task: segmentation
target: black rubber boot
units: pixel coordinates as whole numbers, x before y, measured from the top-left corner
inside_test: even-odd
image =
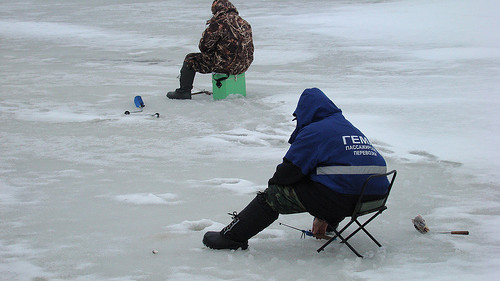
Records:
[[[244,250],[248,248],[248,239],[249,239],[267,227],[278,218],[279,214],[270,208],[265,199],[265,194],[259,193],[239,214],[233,213],[233,221],[219,232],[211,231],[204,234],[203,241],[204,245],[212,249],[229,249],[236,250],[240,248]]]
[[[194,78],[196,73],[192,68],[191,69],[185,61],[180,71],[180,88],[176,89],[175,91],[169,92],[167,93],[167,97],[170,99],[191,99],[191,91],[193,87]]]

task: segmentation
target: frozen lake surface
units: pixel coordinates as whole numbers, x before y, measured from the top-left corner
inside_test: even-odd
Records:
[[[125,0],[80,1],[0,0],[0,280],[401,280],[497,280],[500,273],[500,175],[500,110],[500,2],[493,0],[309,1],[232,1],[254,30],[255,60],[247,73],[247,97],[215,101],[208,95],[196,95],[192,101],[167,100],[164,94],[178,86],[177,76],[185,54],[196,50],[206,20],[210,18],[210,0],[172,1]],[[358,259],[344,246],[336,242],[321,253],[315,253],[322,241],[300,238],[300,232],[278,225],[278,221],[309,230],[313,218],[307,214],[284,216],[250,241],[248,251],[213,251],[204,247],[201,240],[206,230],[218,230],[231,221],[227,213],[241,210],[265,185],[288,148],[287,140],[295,125],[290,118],[301,92],[310,86],[321,88],[370,139],[387,160],[389,167],[399,172],[386,212],[368,227],[385,247],[379,248],[361,233],[351,242],[366,258]],[[427,220],[431,233],[423,235],[414,230],[410,220],[419,213]],[[124,110],[133,110],[135,95],[141,95],[146,106],[143,114],[123,115]],[[200,89],[211,89],[210,75],[196,75],[195,86]],[[470,230],[469,237],[432,233],[448,230]],[[158,111],[160,118],[149,116]]]

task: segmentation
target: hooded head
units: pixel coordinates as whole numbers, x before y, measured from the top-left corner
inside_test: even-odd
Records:
[[[289,140],[290,145],[295,139],[300,130],[311,123],[319,121],[332,115],[336,113],[340,113],[342,112],[320,89],[316,88],[312,88],[310,89],[305,89],[301,95],[298,102],[297,106],[293,114],[297,121],[297,125]]]
[[[214,0],[212,4],[211,10],[213,15],[215,15],[222,12],[225,13],[232,11],[236,13],[238,13],[237,9],[236,8],[230,1],[226,0]]]

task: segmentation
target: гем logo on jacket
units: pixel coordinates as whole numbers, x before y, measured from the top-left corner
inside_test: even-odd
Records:
[[[345,150],[348,151],[353,151],[353,154],[357,156],[378,156],[378,152],[377,151],[372,145],[368,138],[364,136],[355,135],[352,135],[348,136],[342,136],[342,141],[345,146]]]

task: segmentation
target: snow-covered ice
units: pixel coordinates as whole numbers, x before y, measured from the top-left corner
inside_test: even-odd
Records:
[[[195,50],[210,13],[211,0],[171,0],[83,1],[1,0],[0,21],[0,280],[437,280],[497,280],[500,273],[500,175],[500,123],[500,41],[499,2],[494,0],[294,1],[232,1],[254,31],[255,60],[246,75],[248,97],[214,101],[207,95],[196,95],[192,101],[168,101],[164,94],[178,86],[177,77],[184,55]],[[348,248],[335,242],[322,253],[315,252],[323,243],[314,239],[300,239],[300,232],[278,225],[278,221],[309,230],[313,218],[307,214],[286,215],[249,241],[248,251],[215,251],[205,248],[200,240],[207,230],[218,230],[231,221],[227,213],[241,210],[266,183],[288,148],[287,140],[294,127],[291,116],[301,91],[310,87],[320,87],[370,139],[398,174],[387,211],[368,227],[385,247],[379,248],[361,233],[351,241],[366,258],[358,259]],[[419,214],[425,218],[432,232],[424,235],[414,230],[410,219]],[[125,116],[124,110],[134,110],[133,98],[139,94],[145,102],[144,112]],[[195,86],[200,89],[211,88],[210,75],[196,75]],[[453,236],[434,232],[450,230],[470,230],[470,236]],[[151,117],[158,111],[160,118]]]

